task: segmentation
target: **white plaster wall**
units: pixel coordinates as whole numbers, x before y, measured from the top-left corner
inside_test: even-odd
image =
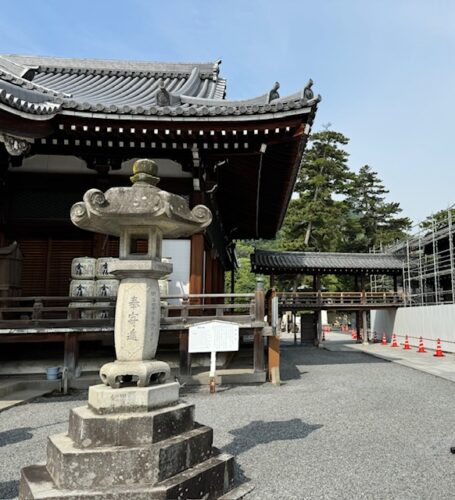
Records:
[[[455,304],[446,305],[400,308],[395,311],[383,310],[372,311],[371,316],[371,330],[376,331],[380,337],[385,332],[389,341],[393,333],[397,334],[399,343],[403,343],[405,334],[407,334],[411,345],[418,346],[418,337],[423,336],[425,347],[434,349],[436,345],[436,340],[440,337],[443,350],[449,352],[455,352]]]
[[[328,314],[326,310],[322,310],[321,313],[321,321],[322,325],[327,325],[329,324],[328,319]]]
[[[162,253],[162,257],[169,257],[172,259],[173,271],[169,278],[169,295],[188,294],[189,292],[190,270],[190,263],[191,241],[188,239],[164,239],[163,242]]]

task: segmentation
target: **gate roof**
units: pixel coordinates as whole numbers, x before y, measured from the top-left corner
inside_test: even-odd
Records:
[[[397,256],[383,253],[335,253],[313,252],[285,252],[256,250],[251,256],[252,271],[256,273],[271,274],[285,274],[308,273],[333,274],[401,274],[403,267],[403,260]]]

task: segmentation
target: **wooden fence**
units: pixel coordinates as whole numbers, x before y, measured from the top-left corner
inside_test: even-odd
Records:
[[[41,342],[64,341],[65,349],[65,364],[70,374],[76,374],[78,359],[78,340],[91,340],[99,338],[114,331],[115,298],[101,297],[41,297],[0,297],[0,342]],[[161,297],[161,333],[175,331],[179,334],[180,375],[191,375],[191,357],[188,351],[188,329],[193,324],[214,319],[238,323],[242,334],[254,334],[254,368],[256,372],[265,370],[264,347],[264,336],[270,335],[270,330],[264,320],[264,292],[260,290],[254,293],[244,294],[204,294],[170,295]]]
[[[276,292],[279,299],[279,306],[282,311],[288,310],[321,309],[376,309],[391,307],[398,307],[404,304],[404,295],[400,292]]]

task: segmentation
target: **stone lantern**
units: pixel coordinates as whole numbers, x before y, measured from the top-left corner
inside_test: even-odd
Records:
[[[234,457],[212,447],[213,430],[194,421],[194,405],[179,400],[179,382],[164,382],[170,370],[166,363],[155,360],[160,324],[160,303],[158,279],[172,272],[172,265],[161,260],[162,238],[186,236],[201,231],[210,224],[212,218],[210,210],[201,204],[190,211],[184,199],[157,188],[157,166],[152,160],[139,160],[133,166],[132,187],[114,187],[103,193],[95,188],[86,192],[82,202],[72,206],[71,219],[80,228],[120,237],[120,260],[108,264],[108,271],[120,279],[115,322],[116,361],[102,366],[100,373],[103,383],[89,387],[88,405],[71,409],[68,432],[48,437],[46,464],[26,466],[22,471],[19,493],[19,499],[132,499],[239,499],[252,489],[249,483],[235,485]]]
[[[158,189],[157,164],[151,160],[137,160],[133,166],[132,187],[114,187],[104,193],[94,188],[86,192],[82,202],[74,204],[71,210],[71,221],[82,229],[120,237],[119,260],[109,264],[109,272],[120,280],[115,319],[115,339],[116,361],[103,366],[100,371],[101,381],[115,389],[137,378],[137,385],[143,387],[154,381],[163,382],[169,374],[169,366],[164,362],[155,360],[160,324],[160,301],[158,279],[172,273],[172,264],[161,261],[162,239],[186,236],[201,231],[210,224],[212,217],[210,210],[201,204],[190,210],[185,200],[179,196]],[[138,240],[142,242],[143,249],[138,248]]]

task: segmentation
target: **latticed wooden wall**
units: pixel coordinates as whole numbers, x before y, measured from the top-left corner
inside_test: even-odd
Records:
[[[24,238],[18,240],[23,256],[22,291],[22,296],[64,296],[68,295],[71,276],[71,263],[73,258],[84,256],[94,256],[95,241],[91,238],[83,240],[47,238]],[[103,256],[118,257],[118,241],[114,239],[109,239],[104,246]]]

